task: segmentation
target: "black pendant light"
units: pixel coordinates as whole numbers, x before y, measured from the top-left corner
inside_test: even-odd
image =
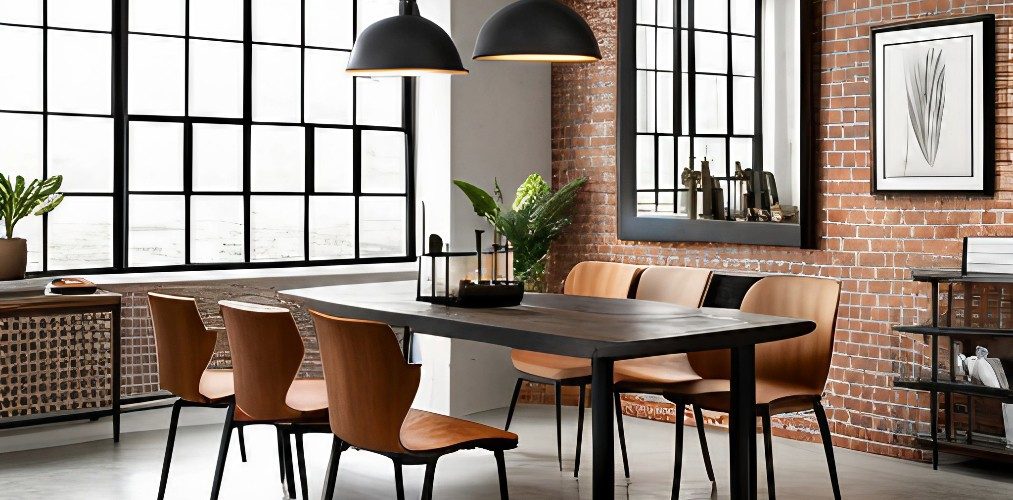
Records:
[[[426,74],[442,74],[461,75],[469,73],[463,66],[459,53],[450,36],[435,23],[420,16],[416,0],[400,0],[400,15],[381,20],[367,27],[359,36],[351,52],[346,72],[359,76],[418,76]]]
[[[600,49],[592,30],[584,19],[570,8],[555,0],[520,0],[501,9],[486,21],[478,37],[473,60],[552,62],[593,62],[601,59]]]

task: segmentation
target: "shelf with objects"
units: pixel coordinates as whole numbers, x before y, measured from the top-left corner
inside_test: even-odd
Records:
[[[961,269],[912,269],[913,281],[929,283],[931,287],[930,325],[896,326],[894,331],[926,336],[931,344],[931,364],[929,374],[912,373],[895,379],[894,387],[930,392],[930,409],[929,434],[917,436],[918,441],[931,449],[933,467],[938,468],[940,452],[1013,463],[1013,392],[1008,374],[1013,374],[1013,238],[991,237],[973,237],[964,239],[963,263]],[[941,412],[943,417],[941,435],[939,417]]]

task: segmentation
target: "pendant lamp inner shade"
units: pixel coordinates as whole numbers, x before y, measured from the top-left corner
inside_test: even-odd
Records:
[[[459,75],[468,74],[462,63],[459,52],[448,34],[435,23],[421,16],[415,0],[400,0],[400,15],[380,20],[369,26],[359,35],[352,50],[346,72],[358,76],[417,76],[429,74],[444,74]]]
[[[594,62],[602,58],[598,43],[588,23],[575,11],[555,0],[520,0],[501,9],[486,21],[479,34],[473,60],[553,62]]]

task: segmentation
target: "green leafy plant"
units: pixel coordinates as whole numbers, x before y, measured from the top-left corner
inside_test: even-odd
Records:
[[[0,174],[0,216],[3,220],[5,227],[5,234],[7,239],[12,239],[15,225],[21,220],[31,215],[39,216],[50,212],[58,206],[64,199],[64,195],[57,193],[62,185],[62,176],[57,175],[44,180],[36,179],[27,184],[23,176],[18,176],[12,181],[6,176]]]
[[[492,226],[510,242],[513,248],[513,265],[515,278],[528,284],[539,284],[543,278],[546,260],[551,244],[571,222],[569,216],[578,193],[588,179],[582,178],[570,182],[555,192],[538,174],[531,174],[518,189],[515,199],[509,207],[503,207],[504,199],[497,180],[495,184],[495,193],[491,194],[476,186],[461,180],[453,180],[454,184],[463,191],[472,203],[476,213],[489,221]]]

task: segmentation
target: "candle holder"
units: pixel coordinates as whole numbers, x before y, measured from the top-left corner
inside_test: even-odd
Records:
[[[490,280],[482,280],[482,268],[483,254],[488,255],[490,252],[483,252],[482,243],[483,230],[475,230],[475,252],[453,252],[444,248],[443,240],[439,235],[431,234],[419,260],[417,291],[417,301],[454,307],[477,308],[510,307],[520,304],[524,294],[524,284],[510,279],[509,264],[503,280],[498,279],[498,274],[494,271]],[[477,275],[474,280],[467,276],[458,280],[456,289],[451,287],[452,280],[451,273],[452,269],[467,269],[471,266],[451,266],[451,259],[464,259],[474,257],[477,261]],[[509,262],[510,246],[493,243],[491,253],[493,266],[498,262],[500,254],[504,255],[505,261]],[[431,283],[427,290],[423,290],[423,262],[426,258],[430,260]],[[443,258],[443,290],[437,286],[438,261]]]

